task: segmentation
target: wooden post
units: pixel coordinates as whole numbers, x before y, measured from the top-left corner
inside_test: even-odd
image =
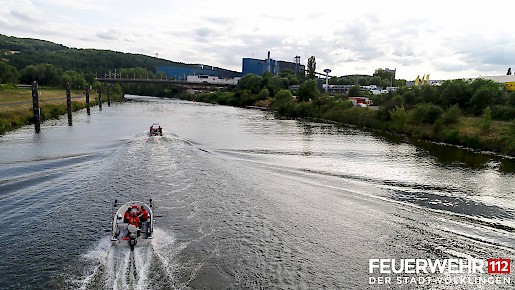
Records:
[[[99,109],[101,112],[102,108],[102,102],[101,89],[99,88],[97,92],[98,92],[98,99]]]
[[[67,83],[66,90],[67,107],[68,119],[68,125],[71,126],[72,126],[72,111],[71,94],[71,88],[70,83]]]
[[[90,87],[88,83],[86,86],[86,103],[87,111],[87,115],[90,115],[90,104],[89,87]]]
[[[32,86],[32,95],[33,107],[33,111],[35,127],[35,132],[38,133],[40,132],[40,115],[39,100],[38,89],[38,85],[36,81],[33,81]]]
[[[107,84],[107,98],[108,106],[109,108],[111,103],[110,96],[110,90],[111,84]]]

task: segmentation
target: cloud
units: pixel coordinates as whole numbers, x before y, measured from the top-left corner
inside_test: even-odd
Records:
[[[40,22],[42,18],[34,16],[34,14],[28,13],[23,13],[13,10],[8,13],[13,16],[15,19],[23,22],[36,23]]]
[[[199,28],[194,30],[193,33],[196,35],[195,40],[201,42],[210,40],[210,39],[218,37],[220,34],[216,31],[212,29],[204,27],[203,28]]]
[[[286,1],[264,0],[251,8],[246,1],[164,1],[114,0],[110,1],[88,0],[3,0],[0,9],[0,33],[21,37],[39,38],[78,48],[85,47],[154,55],[157,51],[160,57],[179,62],[201,63],[241,70],[241,57],[265,58],[268,50],[274,59],[292,61],[295,55],[301,55],[301,62],[305,64],[309,56],[316,56],[318,67],[331,68],[335,74],[371,73],[379,67],[398,68],[397,76],[409,78],[423,71],[439,72],[431,75],[440,78],[462,74],[469,76],[487,71],[504,74],[509,66],[515,67],[515,55],[510,50],[515,47],[510,26],[503,23],[511,17],[511,9],[495,9],[497,0],[487,2],[473,1],[464,5],[460,2],[437,0],[426,6],[407,0],[400,0],[394,4],[370,0],[350,1],[336,1],[329,6],[317,5],[307,0],[298,0],[294,4]]]
[[[119,40],[120,38],[121,33],[118,31],[114,29],[109,29],[104,31],[98,32],[97,31],[96,36],[101,39],[106,40],[112,41]]]

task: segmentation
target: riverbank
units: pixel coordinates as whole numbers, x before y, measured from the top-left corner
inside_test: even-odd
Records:
[[[307,118],[353,125],[363,128],[382,131],[393,134],[402,134],[411,138],[460,146],[477,150],[489,151],[508,156],[515,157],[515,121],[508,122],[490,120],[486,123],[482,118],[457,115],[453,116],[449,113],[441,114],[440,119],[432,123],[410,121],[409,118],[422,117],[406,111],[401,119],[389,120],[390,111],[384,108],[374,110],[367,108],[353,107],[349,102],[329,97],[321,97],[309,102],[297,102],[290,98],[280,99],[257,100],[252,98],[236,100],[235,94],[229,92],[215,93],[192,95],[185,94],[180,96],[181,99],[243,107],[252,106],[267,107],[275,112],[280,118]]]
[[[34,123],[33,117],[32,100],[32,90],[29,88],[15,88],[11,87],[7,88],[3,87],[0,90],[0,134]],[[63,89],[39,87],[40,99],[41,119],[43,123],[45,120],[56,119],[67,113],[66,104],[66,90]],[[71,92],[72,98],[72,111],[77,111],[86,107],[86,101],[85,94],[81,91],[74,90]],[[96,98],[96,94],[92,93],[90,96],[90,106],[94,106],[98,104],[98,100]],[[112,96],[112,101],[118,101],[122,100],[122,96]]]

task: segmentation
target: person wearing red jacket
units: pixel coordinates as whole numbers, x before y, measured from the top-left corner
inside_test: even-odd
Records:
[[[129,217],[128,219],[128,223],[136,226],[137,228],[139,225],[140,220],[135,212],[131,212]]]
[[[139,218],[141,222],[146,222],[148,220],[149,216],[149,215],[148,211],[144,208],[142,206],[140,214],[138,215],[138,219]]]
[[[128,208],[124,214],[124,223],[128,223],[129,222],[128,220],[130,216],[131,210],[131,208]]]

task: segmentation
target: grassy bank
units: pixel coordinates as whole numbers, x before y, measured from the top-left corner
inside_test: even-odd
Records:
[[[405,113],[404,120],[384,118],[386,113],[392,114],[392,111],[386,111],[380,107],[377,111],[367,108],[352,107],[349,103],[325,98],[321,98],[312,102],[306,102],[283,104],[276,107],[281,115],[300,118],[307,117],[322,119],[348,124],[355,125],[359,127],[385,131],[397,134],[403,134],[417,139],[433,141],[462,146],[474,149],[491,151],[510,156],[515,156],[515,121],[486,121],[478,117],[458,117],[452,122],[448,121],[449,116],[444,113],[440,114],[438,118],[431,122],[420,121],[422,117],[418,111],[414,110]]]
[[[32,90],[29,88],[25,89],[9,87],[3,86],[0,90],[0,135],[6,132],[34,122],[33,118],[32,99]],[[62,89],[39,87],[40,98],[39,96],[41,115],[41,121],[52,119],[56,119],[67,113],[66,104],[66,90]],[[71,91],[72,101],[72,110],[77,111],[86,107],[86,98],[82,91]],[[97,105],[96,94],[91,92],[90,97],[90,105],[93,106]],[[121,100],[123,96],[114,96],[113,101]]]
[[[308,102],[300,102],[292,100],[291,94],[287,94],[283,97],[276,95],[276,98],[261,99],[256,96],[237,94],[230,92],[217,92],[211,93],[194,95],[186,94],[180,96],[181,99],[243,107],[252,105],[261,106],[267,106],[279,116],[289,118],[307,118],[330,121],[345,124],[355,125],[359,127],[388,132],[394,134],[401,134],[421,140],[426,140],[462,146],[475,149],[491,151],[510,156],[515,156],[515,121],[498,121],[490,120],[487,124],[483,118],[462,116],[459,112],[453,115],[451,111],[441,112],[436,115],[434,120],[428,121],[423,120],[423,110],[402,111],[399,118],[392,117],[392,110],[387,108],[379,108],[375,109],[355,107],[345,99],[332,98],[324,96]],[[431,110],[430,106],[427,111]]]

